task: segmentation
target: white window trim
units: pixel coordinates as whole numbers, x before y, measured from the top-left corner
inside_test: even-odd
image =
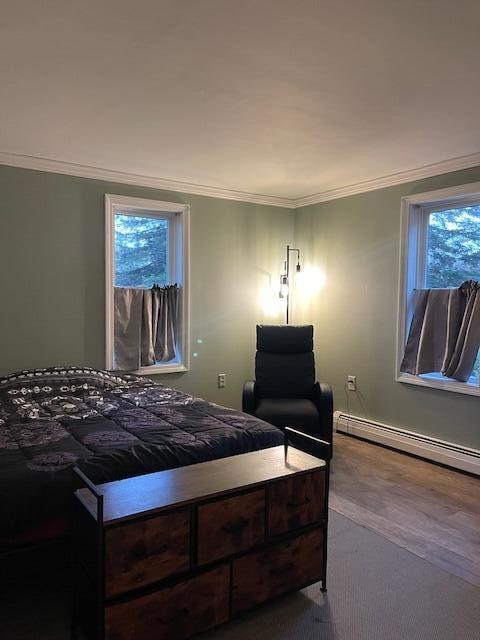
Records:
[[[400,369],[412,314],[411,302],[413,289],[424,287],[425,277],[425,263],[426,241],[426,224],[422,222],[421,217],[426,217],[433,209],[438,210],[480,202],[480,182],[463,185],[403,197],[401,201],[400,252],[398,299],[396,357],[396,381],[404,383],[444,390],[463,394],[480,396],[480,378],[472,378],[470,383],[446,378],[440,379],[435,373],[419,376],[401,372]]]
[[[150,375],[155,374],[186,372],[190,369],[190,268],[189,260],[190,250],[190,206],[181,204],[125,196],[105,194],[105,251],[106,263],[105,268],[106,304],[105,322],[106,326],[106,369],[112,369],[114,352],[114,281],[115,267],[114,234],[114,217],[117,212],[127,213],[132,212],[158,212],[169,214],[178,224],[170,225],[171,231],[174,235],[172,247],[182,245],[181,257],[174,251],[169,251],[169,270],[175,265],[175,261],[181,260],[176,266],[176,271],[182,274],[177,283],[181,288],[179,315],[180,326],[178,343],[181,361],[142,367],[134,373]]]

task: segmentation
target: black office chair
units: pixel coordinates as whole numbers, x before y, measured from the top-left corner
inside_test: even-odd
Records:
[[[312,439],[310,447],[307,437],[303,439],[301,448],[319,456],[319,447],[322,458],[328,461],[332,458],[333,412],[333,395],[329,384],[316,382],[313,348],[313,326],[271,325],[257,325],[257,350],[255,364],[255,381],[246,381],[243,391],[243,411],[266,421],[284,430],[288,427],[286,434],[294,446],[297,431],[316,437],[317,445]],[[318,439],[324,443],[319,446]]]

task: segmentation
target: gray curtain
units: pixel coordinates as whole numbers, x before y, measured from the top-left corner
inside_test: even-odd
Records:
[[[114,365],[116,369],[135,370],[143,366],[153,365],[157,362],[168,362],[176,356],[176,347],[178,312],[178,285],[173,285],[162,288],[155,286],[151,289],[127,288],[115,287],[114,292]]]
[[[400,371],[416,375],[424,373],[439,372],[446,376],[462,381],[467,381],[472,372],[480,344],[480,283],[473,281],[466,281],[459,289],[425,289],[415,291],[415,309]]]

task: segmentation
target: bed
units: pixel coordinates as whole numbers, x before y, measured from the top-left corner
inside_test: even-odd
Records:
[[[98,370],[87,367],[53,367],[21,371],[0,379],[0,542],[2,548],[33,543],[68,532],[71,500],[74,483],[73,467],[77,466],[96,484],[276,446],[284,442],[283,433],[275,427],[252,416],[217,405],[132,374]]]

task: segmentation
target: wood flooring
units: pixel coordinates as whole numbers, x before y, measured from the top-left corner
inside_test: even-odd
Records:
[[[339,513],[368,528],[381,534],[398,545],[453,574],[475,585],[480,586],[480,479],[393,451],[380,446],[337,433],[335,434],[331,481],[330,507]]]

